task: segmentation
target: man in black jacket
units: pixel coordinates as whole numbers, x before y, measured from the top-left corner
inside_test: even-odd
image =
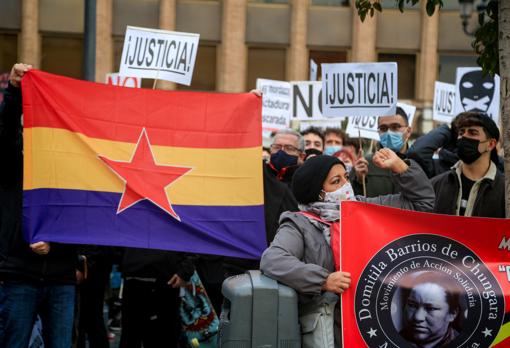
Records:
[[[77,258],[75,249],[69,246],[41,241],[29,245],[25,240],[21,231],[23,170],[22,126],[21,121],[22,107],[20,86],[22,77],[31,67],[24,64],[15,64],[11,72],[9,83],[4,96],[4,100],[0,108],[0,159],[2,166],[0,173],[0,347],[24,348],[28,346],[31,332],[37,315],[41,317],[43,329],[43,339],[46,347],[52,348],[59,347],[67,348],[71,345],[75,292]]]
[[[124,285],[122,303],[122,332],[120,348],[143,348],[177,347],[180,334],[179,305],[180,301],[179,288],[185,285],[194,273],[193,257],[184,253],[148,249],[126,248],[124,252],[121,268],[124,280]]]
[[[499,131],[493,120],[487,114],[475,112],[466,112],[459,115],[457,123],[458,131],[457,154],[460,159],[452,169],[432,179],[436,197],[434,212],[438,213],[463,216],[475,216],[505,218],[505,196],[504,177],[496,168],[498,157],[496,150],[496,145],[499,139]]]

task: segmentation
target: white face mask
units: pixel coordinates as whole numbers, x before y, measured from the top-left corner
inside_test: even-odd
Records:
[[[324,197],[324,202],[340,204],[341,201],[346,200],[351,200],[355,201],[356,200],[354,192],[352,187],[350,183],[348,182],[341,187],[335,191],[331,192],[325,192]]]

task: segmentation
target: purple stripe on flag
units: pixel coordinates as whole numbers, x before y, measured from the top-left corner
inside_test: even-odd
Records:
[[[246,258],[259,259],[266,246],[263,205],[251,206],[194,206],[172,205],[176,212],[181,217],[181,222],[176,220],[147,200],[142,201],[120,213],[116,213],[121,194],[117,193],[77,190],[51,189],[24,190],[23,215],[23,228],[25,236],[30,242],[47,241],[76,244],[90,244],[135,247],[221,255]]]

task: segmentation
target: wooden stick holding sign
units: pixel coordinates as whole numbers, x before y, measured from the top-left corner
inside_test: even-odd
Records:
[[[363,157],[364,155],[362,144],[361,132],[359,128],[358,129],[359,148],[360,147],[359,153],[360,157]],[[366,190],[366,179],[364,174],[362,176],[362,180],[363,194],[366,198],[367,193]]]
[[[156,73],[155,79],[154,80],[152,89],[155,90],[157,85],[159,73],[160,70],[158,69]]]

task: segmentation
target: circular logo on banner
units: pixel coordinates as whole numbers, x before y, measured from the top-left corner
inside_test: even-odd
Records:
[[[478,347],[489,347],[498,333],[504,317],[504,297],[501,287],[492,273],[474,252],[464,245],[454,240],[442,236],[427,234],[415,234],[395,240],[381,249],[369,262],[362,272],[356,289],[355,302],[355,312],[359,330],[368,347]]]

